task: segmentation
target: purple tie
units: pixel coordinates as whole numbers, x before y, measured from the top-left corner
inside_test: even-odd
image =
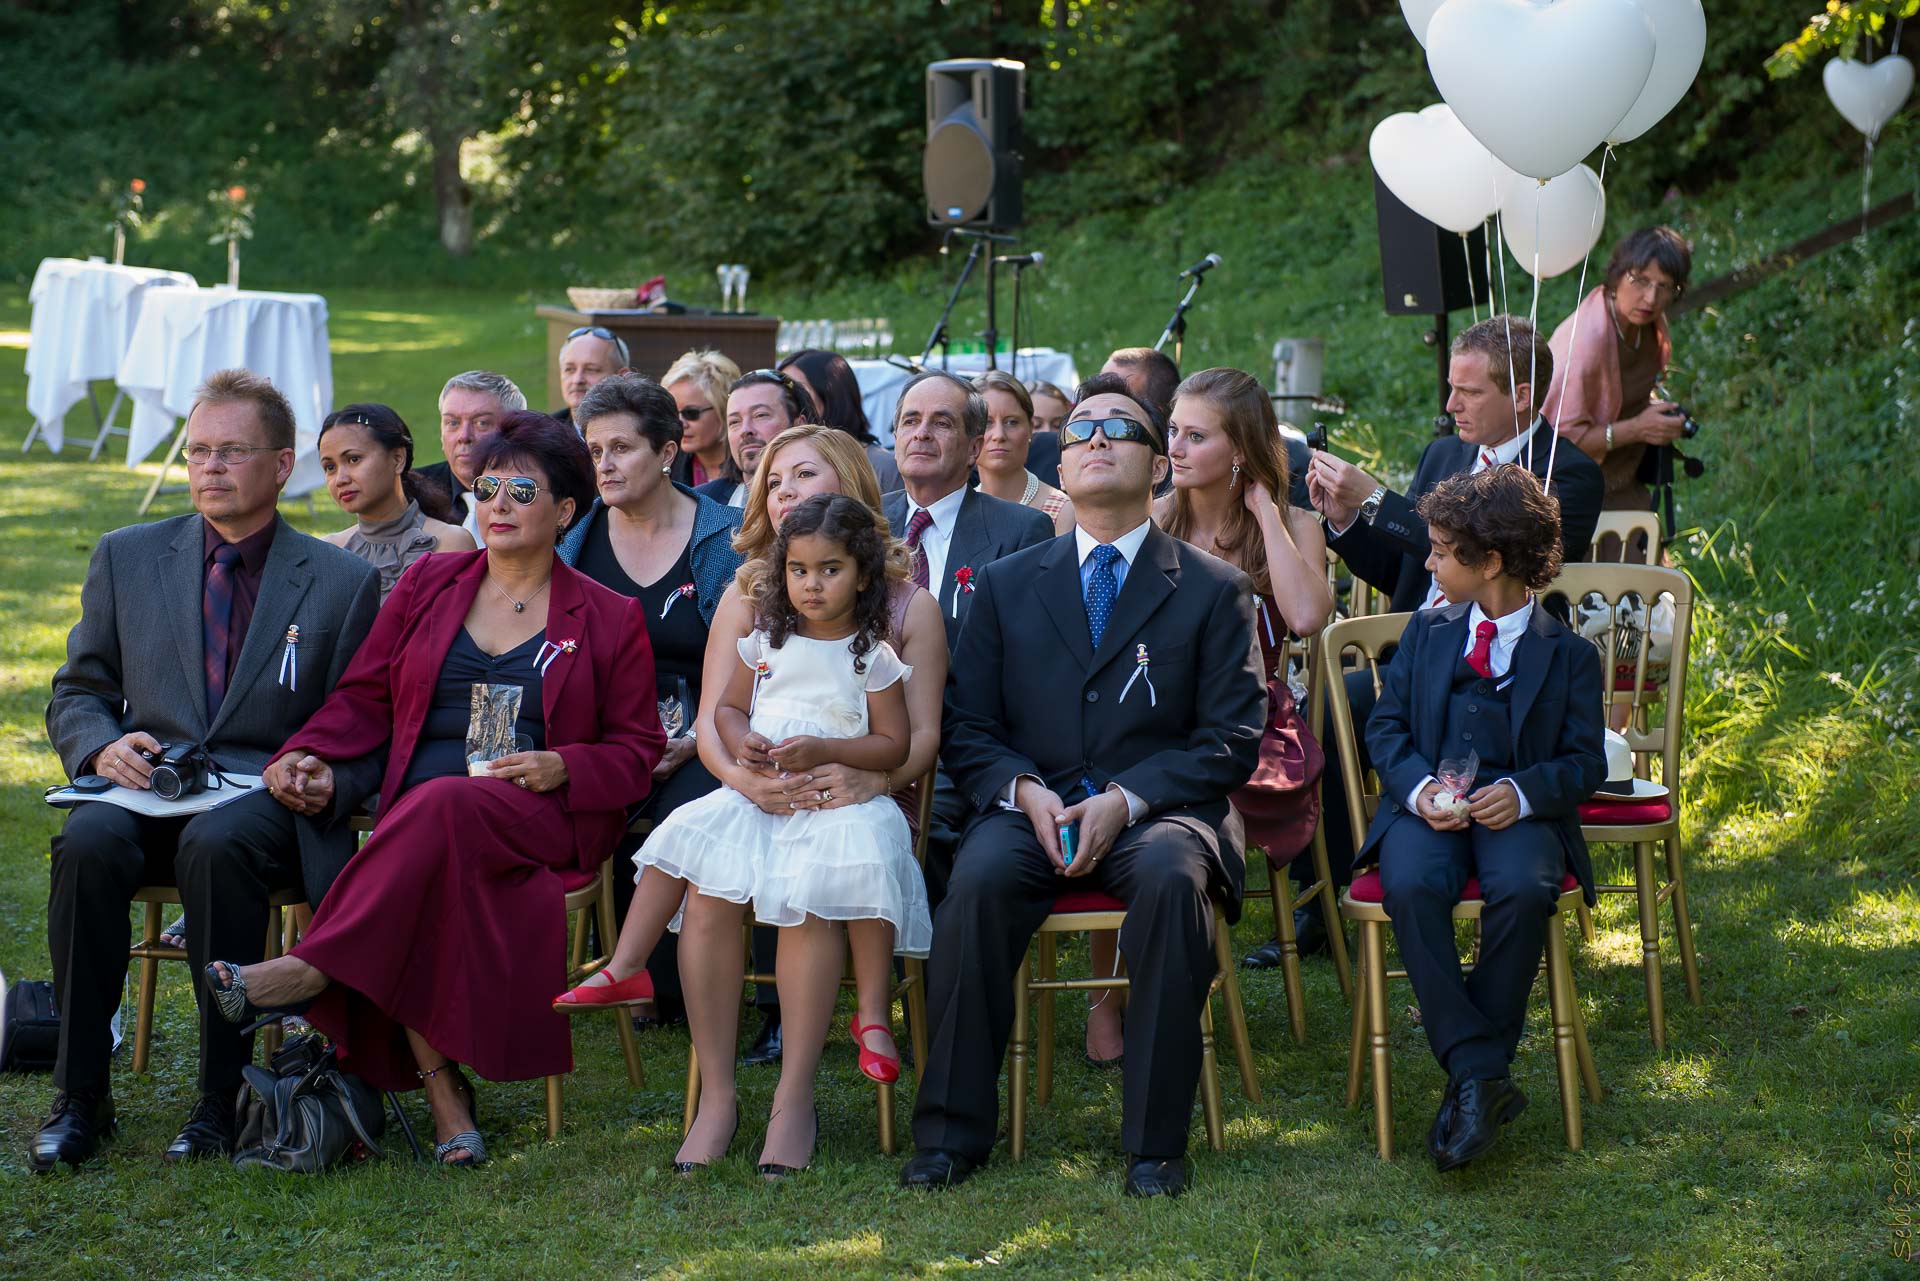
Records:
[[[232,544],[223,544],[214,549],[212,562],[207,568],[203,597],[203,632],[207,718],[210,726],[217,715],[226,691],[229,667],[230,630],[234,601],[235,569],[242,559],[240,550]]]
[[[930,589],[930,571],[928,558],[920,544],[925,531],[933,524],[933,519],[926,509],[922,508],[915,511],[906,528],[904,541],[910,552],[911,574],[912,580],[923,589]]]

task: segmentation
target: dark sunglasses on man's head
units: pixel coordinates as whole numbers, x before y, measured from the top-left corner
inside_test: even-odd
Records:
[[[1096,430],[1101,431],[1110,443],[1134,441],[1146,444],[1157,452],[1161,449],[1159,437],[1151,429],[1132,419],[1121,417],[1074,419],[1065,422],[1059,429],[1061,447],[1089,442]]]
[[[482,475],[473,482],[472,491],[476,499],[483,504],[491,502],[504,484],[509,498],[519,505],[531,505],[540,491],[540,487],[536,481],[528,477],[518,476],[503,478],[490,475]]]
[[[614,345],[623,367],[630,366],[629,350],[625,342],[607,327],[598,325],[589,325],[576,328],[569,332],[566,342],[584,335],[590,335],[608,342]]]

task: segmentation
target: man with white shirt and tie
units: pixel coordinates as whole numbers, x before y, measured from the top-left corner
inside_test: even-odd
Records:
[[[1314,452],[1306,480],[1310,501],[1326,517],[1328,543],[1355,576],[1387,594],[1395,613],[1441,604],[1425,562],[1430,548],[1425,527],[1414,509],[1420,497],[1449,476],[1476,472],[1501,463],[1518,462],[1546,482],[1548,493],[1559,502],[1564,556],[1568,563],[1586,559],[1601,507],[1605,482],[1599,467],[1577,449],[1555,448],[1556,431],[1538,414],[1554,369],[1548,345],[1524,319],[1497,315],[1462,332],[1451,345],[1448,410],[1456,423],[1456,434],[1436,437],[1424,450],[1406,495],[1394,492],[1361,469],[1323,450]]]
[[[528,408],[526,396],[510,378],[492,371],[474,370],[455,375],[446,384],[439,398],[440,432],[445,461],[417,468],[419,474],[447,490],[461,525],[474,539],[477,547],[485,547],[485,537],[478,520],[478,507],[469,496],[475,473],[471,459],[474,445],[481,437],[494,429],[507,413]]]
[[[908,381],[897,404],[894,424],[896,460],[904,488],[883,497],[884,513],[895,536],[908,544],[914,580],[938,598],[951,649],[956,643],[972,597],[975,577],[991,562],[1021,549],[1053,539],[1052,521],[1036,509],[992,497],[968,484],[984,439],[989,416],[984,396],[969,383],[944,371],[927,371]]]
[[[1214,972],[1212,901],[1236,916],[1244,880],[1243,852],[1219,837],[1230,793],[1252,775],[1268,706],[1253,639],[1252,589],[1245,575],[1151,525],[1151,491],[1168,469],[1163,422],[1110,374],[1084,383],[1061,434],[1063,482],[1076,507],[1076,530],[993,562],[979,575],[949,677],[942,760],[974,814],[962,837],[927,965],[930,1044],[913,1124],[918,1151],[902,1171],[904,1186],[932,1189],[960,1183],[986,1161],[997,1136],[998,1077],[1012,1027],[1013,978],[1035,930],[1061,894],[1090,889],[1121,899],[1128,913],[1119,940],[1131,980],[1123,1074],[1124,1189],[1130,1196],[1178,1195],[1186,1186],[1184,1156],[1202,1060],[1199,1019]],[[1074,828],[1068,853],[1058,833]]]
[[[1449,1081],[1429,1136],[1429,1149],[1440,1171],[1456,1169],[1483,1154],[1527,1103],[1508,1073],[1565,876],[1574,875],[1593,904],[1593,877],[1577,809],[1605,777],[1600,663],[1595,647],[1550,616],[1534,599],[1561,567],[1557,513],[1535,477],[1519,467],[1501,466],[1447,479],[1422,497],[1418,511],[1432,538],[1427,568],[1451,603],[1415,613],[1388,668],[1364,736],[1381,781],[1381,802],[1355,864],[1379,863],[1383,902],[1420,1007],[1422,1028]],[[1450,912],[1474,878],[1482,906],[1480,954],[1469,976],[1462,973]]]

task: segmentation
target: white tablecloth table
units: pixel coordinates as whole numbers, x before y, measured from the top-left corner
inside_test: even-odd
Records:
[[[40,263],[28,294],[32,310],[25,368],[28,378],[27,406],[35,422],[27,443],[38,437],[56,454],[64,447],[64,415],[88,395],[90,381],[115,378],[149,291],[159,288],[198,288],[193,278],[183,272],[64,258],[47,258]]]
[[[217,287],[190,291],[155,291],[146,298],[138,323],[118,371],[117,381],[136,402],[126,456],[129,467],[141,463],[157,446],[168,446],[176,422],[191,410],[195,390],[212,372],[241,366],[270,380],[291,401],[296,423],[296,466],[285,493],[298,496],[318,487],[322,480],[315,451],[319,427],[331,405],[332,383],[326,302],[320,295],[253,291]]]
[[[914,376],[907,370],[883,360],[850,360],[861,390],[863,407],[875,436],[890,448],[893,443],[893,419],[902,386]],[[1038,380],[1050,382],[1070,392],[1079,380],[1071,355],[1048,348],[1022,348],[1018,354],[1017,375],[1026,384]],[[971,353],[952,356],[947,371],[969,379],[988,369],[985,353]],[[999,355],[999,368],[1015,373],[1014,361],[1007,353]],[[937,353],[928,368],[941,368]]]

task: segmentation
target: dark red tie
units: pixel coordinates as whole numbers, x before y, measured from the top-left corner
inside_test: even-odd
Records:
[[[912,580],[923,589],[930,589],[930,571],[928,558],[920,544],[925,531],[932,525],[933,519],[928,511],[923,508],[915,510],[906,528],[904,541],[910,552],[911,574]]]
[[[1477,624],[1474,646],[1467,659],[1469,664],[1482,678],[1492,678],[1491,659],[1491,648],[1497,632],[1497,625],[1489,619]]]
[[[224,699],[229,671],[230,632],[235,592],[235,569],[241,561],[240,549],[232,544],[222,544],[214,550],[212,562],[207,569],[203,594],[204,668],[208,724],[212,724]]]
[[[1491,451],[1483,450],[1480,455],[1480,460],[1482,465],[1482,469],[1492,469],[1495,465],[1495,456]]]

